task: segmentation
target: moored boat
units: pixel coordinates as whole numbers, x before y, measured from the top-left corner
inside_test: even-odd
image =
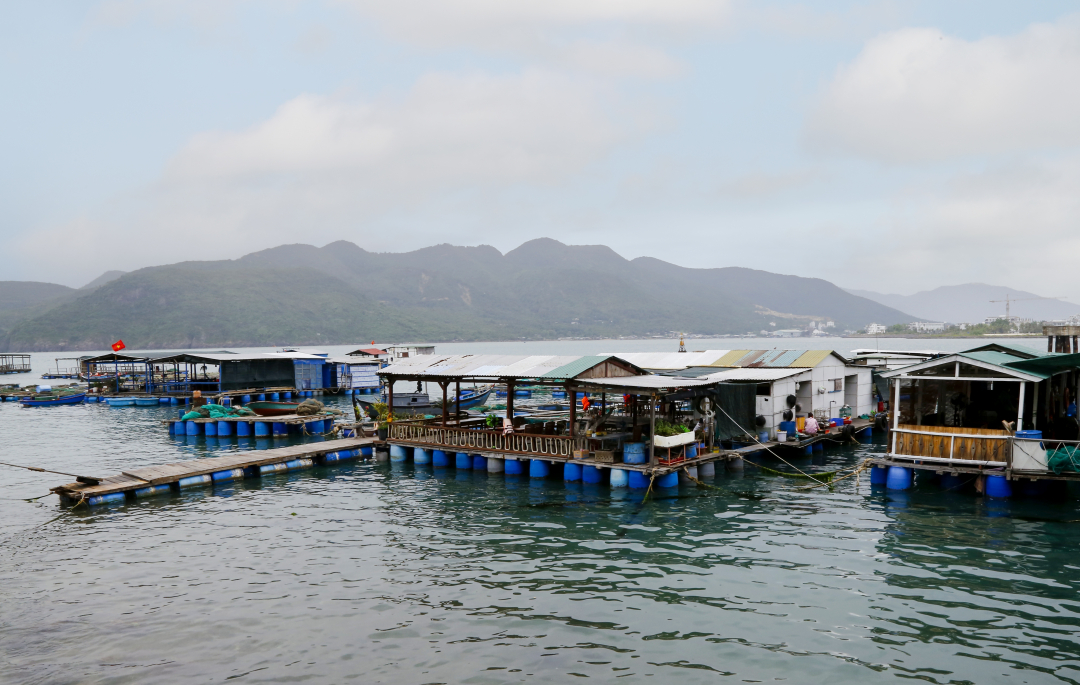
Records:
[[[77,393],[64,395],[50,394],[35,395],[22,398],[17,401],[24,406],[53,406],[75,404],[82,403],[86,397],[86,393]]]
[[[111,407],[134,406],[136,401],[135,398],[127,397],[105,397],[104,400]]]
[[[159,406],[159,399],[156,397],[150,397],[148,398],[142,397],[138,398],[135,398],[135,406]]]

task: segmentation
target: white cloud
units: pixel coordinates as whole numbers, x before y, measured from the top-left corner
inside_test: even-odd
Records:
[[[372,249],[409,249],[447,240],[456,225],[460,237],[490,214],[508,212],[494,220],[503,234],[530,219],[520,197],[560,192],[621,144],[633,140],[652,124],[639,114],[650,108],[640,103],[627,103],[597,82],[536,70],[508,76],[432,74],[422,78],[402,96],[360,101],[341,96],[301,95],[283,104],[270,117],[243,130],[199,133],[172,159],[158,183],[138,194],[132,193],[78,221],[26,236],[24,249],[43,254],[50,245],[79,242],[78,260],[94,264],[94,271],[110,268],[130,269],[148,265],[142,237],[148,234],[177,237],[162,258],[166,262],[241,254],[287,242],[327,242],[344,237]]]
[[[994,36],[971,41],[945,35],[936,29],[910,28],[881,35],[869,41],[853,62],[840,68],[810,115],[805,132],[807,143],[815,150],[844,153],[883,161],[908,163],[941,160],[959,156],[986,155],[1080,144],[1080,91],[1074,85],[1080,81],[1080,20],[1073,16],[1054,24],[1035,24],[1015,36]]]

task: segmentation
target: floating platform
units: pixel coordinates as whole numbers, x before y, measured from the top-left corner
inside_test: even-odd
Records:
[[[258,477],[274,473],[296,470],[343,460],[369,457],[376,442],[375,438],[348,438],[311,444],[264,450],[248,451],[219,457],[190,460],[129,470],[102,480],[97,486],[75,482],[52,488],[65,505],[85,504],[95,505],[141,498],[190,487],[218,482]]]
[[[215,418],[202,418],[185,420],[177,419],[170,419],[163,422],[168,426],[170,434],[179,435],[237,436],[242,437],[267,437],[272,435],[283,436],[290,432],[320,435],[334,430],[334,420],[341,414],[333,412],[325,412],[319,414],[304,416],[293,414],[270,416],[234,416]]]

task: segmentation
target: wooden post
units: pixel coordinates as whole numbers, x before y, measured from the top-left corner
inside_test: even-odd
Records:
[[[448,381],[439,381],[438,383],[442,390],[442,425],[444,428],[447,424],[448,414],[449,408],[447,402],[447,387],[449,383]]]
[[[507,395],[506,416],[510,421],[511,425],[513,424],[514,412],[514,401],[515,385],[514,381],[506,381]]]
[[[576,391],[569,382],[566,386],[566,393],[569,400],[569,436],[573,439],[575,436],[576,412]]]
[[[388,394],[388,419],[392,422],[394,410],[393,399],[393,376],[387,376],[386,380],[387,382]]]
[[[460,396],[461,398],[460,379],[456,381],[455,396],[455,417],[456,425],[460,428],[461,417]]]
[[[897,431],[899,423],[900,403],[900,386],[903,379],[897,378],[893,378],[893,400],[891,409],[893,421],[893,427],[891,444],[892,446],[892,453],[896,454]]]
[[[654,466],[656,465],[655,444],[654,446],[655,436],[656,402],[656,398],[655,395],[649,395],[650,413],[650,436],[649,459],[649,463]]]
[[[1021,381],[1019,384],[1019,409],[1017,423],[1017,431],[1023,430],[1023,420],[1025,400],[1025,392],[1026,382]]]

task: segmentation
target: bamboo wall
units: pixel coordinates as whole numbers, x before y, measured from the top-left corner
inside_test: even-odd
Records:
[[[952,449],[952,458],[958,460],[991,461],[1005,462],[1008,448],[1008,440],[1002,439],[1007,435],[1004,430],[965,428],[944,426],[920,426],[908,424],[900,424],[898,429],[921,431],[929,433],[961,434],[973,437],[956,437]],[[921,435],[901,432],[897,431],[895,454],[899,455],[944,458],[950,458],[950,442],[954,439],[947,435]],[[996,439],[976,437],[981,435],[1001,437]]]

